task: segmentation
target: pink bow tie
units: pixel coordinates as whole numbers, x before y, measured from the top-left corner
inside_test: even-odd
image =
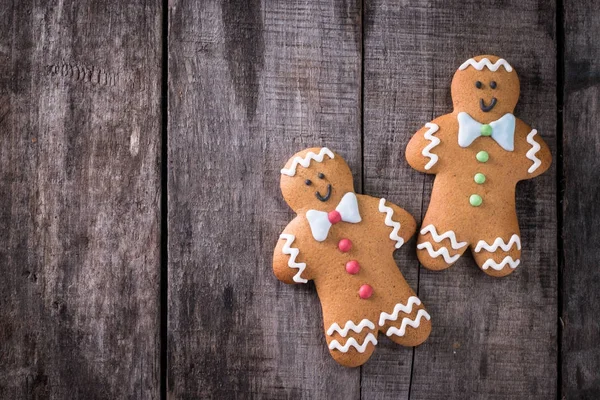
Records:
[[[329,231],[332,225],[341,221],[352,223],[357,223],[361,221],[356,194],[348,191],[342,198],[336,209],[329,212],[314,210],[307,211],[306,216],[310,226],[312,234],[315,240],[321,242],[327,238]]]

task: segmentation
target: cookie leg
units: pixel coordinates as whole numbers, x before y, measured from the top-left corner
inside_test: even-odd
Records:
[[[447,268],[457,261],[467,248],[468,243],[459,241],[455,232],[450,229],[441,229],[440,227],[428,222],[426,218],[420,231],[417,242],[417,256],[422,265],[431,270],[442,270]]]
[[[371,356],[377,343],[377,334],[376,321],[371,321],[367,319],[363,319],[359,321],[354,321],[350,320],[341,322],[335,322],[330,325],[325,332],[328,346],[330,353],[337,363],[347,367],[356,367],[365,363]]]
[[[418,297],[412,295],[405,300],[389,306],[389,310],[382,312],[379,319],[378,323],[380,331],[393,341],[404,346],[417,346],[426,340],[431,331],[431,319],[429,314]]]
[[[513,272],[520,263],[521,247],[520,235],[517,229],[516,233],[501,234],[493,239],[489,237],[478,241],[473,249],[473,255],[477,264],[483,271],[489,275],[497,277],[503,277]]]

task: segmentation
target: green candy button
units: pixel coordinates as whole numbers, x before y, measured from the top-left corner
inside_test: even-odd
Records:
[[[478,184],[482,184],[485,182],[486,178],[484,174],[480,173],[476,173],[474,176],[474,181]]]
[[[491,136],[492,134],[492,127],[488,124],[483,124],[482,126],[481,124],[480,132],[482,136]]]
[[[472,194],[474,195],[471,195],[469,200],[471,205],[475,207],[479,207],[482,203],[483,202],[482,197],[476,194]]]
[[[484,163],[488,161],[489,159],[489,154],[485,151],[481,151],[476,154],[476,159],[480,162]]]

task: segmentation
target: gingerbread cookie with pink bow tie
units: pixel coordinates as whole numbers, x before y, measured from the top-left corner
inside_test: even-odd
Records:
[[[431,330],[430,317],[422,303],[405,281],[393,258],[393,252],[412,236],[416,228],[415,220],[403,209],[385,200],[355,193],[351,171],[343,158],[326,148],[311,148],[298,153],[289,160],[281,171],[281,188],[285,201],[298,214],[287,226],[281,235],[274,251],[273,270],[278,279],[286,283],[306,283],[313,279],[321,302],[326,340],[332,357],[340,364],[351,367],[362,365],[368,360],[377,344],[378,333],[382,332],[395,342],[405,346],[416,346],[427,338]]]
[[[487,274],[500,277],[510,274],[521,262],[521,242],[515,204],[515,191],[517,182],[536,177],[548,169],[551,163],[551,153],[538,132],[512,114],[519,97],[520,86],[517,73],[507,61],[495,56],[487,55],[469,59],[460,66],[454,75],[451,86],[454,111],[429,122],[413,136],[406,149],[407,162],[416,170],[436,175],[429,205],[418,239],[417,252],[420,262],[429,269],[440,270],[450,267],[469,247],[478,266]]]

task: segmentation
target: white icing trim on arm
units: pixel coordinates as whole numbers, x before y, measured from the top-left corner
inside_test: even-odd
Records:
[[[512,72],[512,68],[508,62],[504,59],[498,59],[493,65],[488,58],[483,58],[479,61],[476,61],[472,58],[463,63],[458,69],[462,71],[469,67],[469,66],[473,66],[476,70],[481,71],[485,67],[489,68],[492,72],[496,72],[500,66],[504,66],[507,72]]]
[[[354,347],[359,353],[364,353],[368,344],[371,343],[374,345],[377,345],[377,340],[373,333],[369,333],[366,337],[362,345],[359,345],[356,339],[352,337],[347,340],[344,346],[341,346],[337,340],[333,340],[329,345],[329,350],[334,350],[336,349],[344,353],[347,353],[350,347]]]
[[[365,327],[372,329],[376,329],[374,323],[367,319],[363,319],[357,326],[352,320],[347,321],[344,327],[345,328],[341,328],[338,323],[333,323],[327,331],[327,335],[331,336],[337,331],[342,337],[346,337],[349,331],[351,330],[359,334]]]
[[[533,173],[541,164],[541,160],[536,157],[536,153],[542,148],[533,138],[537,133],[537,129],[533,129],[527,136],[527,142],[533,147],[526,152],[526,157],[532,161],[533,161],[533,165],[528,169],[528,173]]]
[[[384,222],[386,226],[394,228],[390,234],[389,238],[396,241],[395,248],[397,249],[401,247],[404,243],[404,239],[398,235],[398,233],[401,227],[400,223],[392,220],[392,216],[394,212],[391,207],[385,205],[386,199],[382,198],[379,203],[379,212],[386,213],[385,221]]]
[[[483,249],[489,252],[495,252],[499,247],[505,252],[510,250],[515,243],[518,250],[521,250],[521,243],[520,238],[517,234],[513,234],[507,244],[501,237],[497,237],[494,242],[490,245],[483,240],[478,241],[478,243],[474,251],[477,253]]]
[[[440,243],[444,239],[450,239],[451,244],[452,248],[456,250],[461,248],[467,245],[467,242],[458,242],[454,231],[450,230],[439,235],[438,234],[436,229],[434,225],[429,224],[420,231],[421,234],[424,235],[427,233],[431,233],[432,238],[436,243]]]
[[[401,312],[408,314],[410,314],[414,305],[420,305],[421,303],[420,299],[416,296],[412,296],[408,298],[406,305],[399,303],[395,305],[393,310],[391,314],[384,312],[380,313],[379,326],[383,326],[387,320],[395,321],[398,317],[398,314]]]
[[[436,164],[439,158],[437,155],[430,152],[433,148],[440,144],[440,139],[432,135],[440,129],[438,125],[434,123],[428,123],[424,125],[429,128],[424,134],[424,138],[431,142],[423,149],[421,154],[426,157],[429,157],[430,159],[425,166],[425,170],[429,170],[433,166]]]
[[[450,256],[448,249],[442,245],[436,252],[430,242],[424,242],[417,245],[417,249],[421,249],[425,248],[427,251],[430,257],[435,258],[441,256],[439,255],[443,256],[445,262],[448,264],[454,263],[460,256],[460,253],[453,256]]]
[[[414,328],[418,328],[420,326],[420,322],[423,317],[428,320],[430,320],[430,315],[424,309],[420,309],[416,314],[414,321],[407,317],[403,318],[401,325],[399,329],[395,327],[391,327],[387,330],[386,335],[389,336],[396,335],[401,337],[405,335],[407,326],[410,326]]]
[[[288,267],[299,270],[293,278],[294,282],[299,283],[306,283],[309,281],[301,277],[302,272],[306,269],[306,263],[297,263],[296,258],[299,253],[299,249],[290,247],[295,240],[295,236],[291,234],[282,233],[279,238],[282,239],[287,240],[282,249],[282,253],[290,256],[288,263]]]
[[[492,267],[493,269],[498,271],[503,269],[506,265],[507,263],[511,267],[509,268],[514,269],[520,264],[520,260],[519,259],[513,260],[514,259],[510,256],[506,256],[500,263],[496,263],[493,259],[489,259],[483,264],[481,268],[484,270],[489,269],[487,268]]]
[[[296,172],[297,165],[300,165],[306,168],[309,166],[311,160],[314,160],[318,162],[323,162],[324,155],[328,155],[332,159],[335,157],[332,151],[325,147],[322,147],[318,155],[311,151],[306,154],[304,158],[298,156],[293,159],[292,164],[289,169],[281,169],[281,174],[293,177]]]

